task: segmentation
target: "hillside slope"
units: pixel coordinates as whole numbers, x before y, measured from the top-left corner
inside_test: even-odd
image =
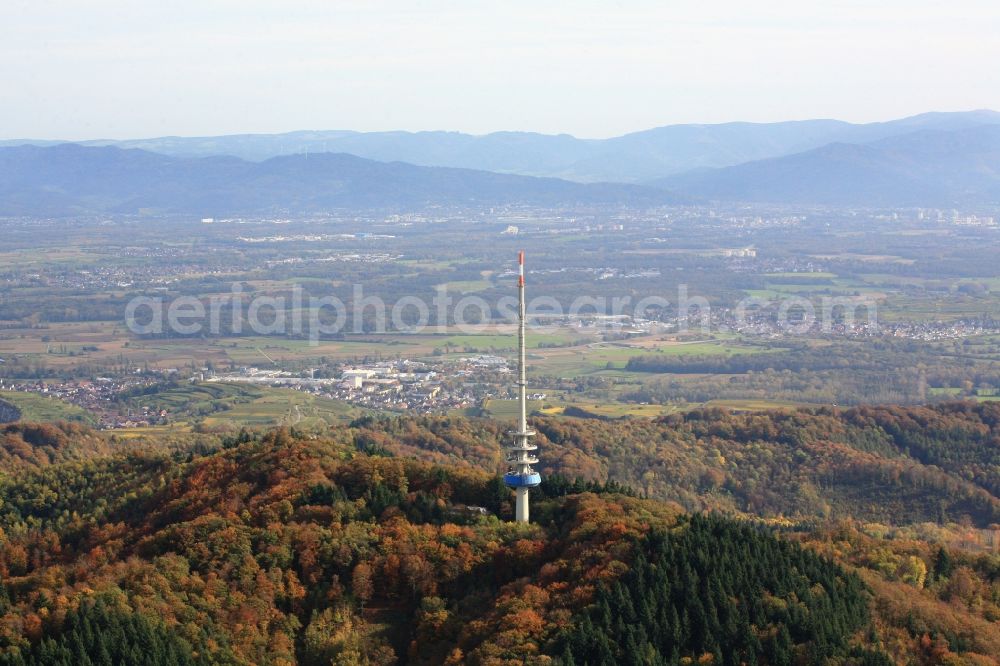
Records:
[[[720,663],[783,663],[799,651],[820,658],[870,654],[855,644],[854,632],[869,627],[869,596],[859,577],[799,546],[722,519],[683,518],[673,506],[616,495],[577,494],[536,501],[536,523],[527,527],[500,521],[492,513],[509,513],[507,492],[486,474],[400,459],[367,456],[328,440],[300,440],[282,431],[230,443],[222,451],[187,462],[133,455],[50,469],[0,483],[0,523],[6,535],[0,547],[0,663],[55,663],[61,653],[99,664],[111,646],[155,644],[145,663],[307,664],[338,663],[488,664],[665,663],[709,653]],[[614,582],[625,573],[646,577],[648,596],[627,601]],[[635,614],[626,636],[611,616]],[[684,576],[664,578],[662,572],[680,562],[688,569]],[[805,614],[784,611],[791,602],[803,606]],[[116,631],[119,639],[101,638],[101,631]],[[92,628],[78,630],[85,617]]]
[[[689,510],[713,509],[765,517],[789,516],[797,519],[852,518],[897,525],[965,520],[984,528],[1000,520],[1000,403],[960,403],[930,407],[863,407],[847,410],[820,408],[733,415],[720,409],[698,410],[653,421],[642,419],[615,421],[539,417],[532,420],[546,471],[568,476],[621,482],[655,498],[677,502]],[[380,447],[403,455],[424,457],[441,463],[469,465],[491,472],[500,468],[499,453],[505,426],[491,421],[433,417],[408,417],[397,419],[362,419],[353,435],[358,445]]]
[[[158,453],[150,446],[11,472],[0,464],[0,664],[114,663],[141,655],[150,666],[178,664],[468,664],[489,665],[814,663],[881,666],[897,662],[994,664],[1000,635],[989,621],[1000,609],[988,590],[992,559],[906,540],[882,540],[842,521],[828,529],[787,532],[777,536],[763,524],[742,523],[716,516],[685,516],[676,504],[642,499],[616,485],[572,483],[552,475],[532,495],[534,524],[509,524],[511,494],[496,476],[469,467],[444,466],[388,455],[371,427],[333,428],[326,436],[301,437],[284,430],[227,438],[216,450]],[[408,427],[410,447],[421,428]]]

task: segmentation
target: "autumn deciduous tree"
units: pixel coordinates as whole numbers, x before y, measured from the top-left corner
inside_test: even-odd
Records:
[[[351,590],[362,608],[371,599],[374,592],[374,583],[372,569],[370,565],[366,562],[361,562],[354,567],[352,574],[352,582]]]

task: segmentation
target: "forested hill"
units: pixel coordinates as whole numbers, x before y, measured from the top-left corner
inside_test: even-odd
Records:
[[[17,422],[0,425],[0,473],[13,474],[29,469],[37,469],[61,462],[96,457],[110,453],[114,448],[107,440],[91,430],[78,424],[65,422],[55,424]]]
[[[534,493],[534,523],[525,527],[508,522],[510,496],[497,477],[480,471],[363,452],[336,437],[302,438],[278,430],[263,436],[243,435],[204,455],[124,452],[94,459],[64,462],[0,478],[0,664],[116,664],[120,663],[173,664],[605,664],[889,664],[888,655],[919,654],[919,640],[950,641],[965,654],[988,654],[994,635],[968,635],[918,613],[913,628],[889,625],[862,577],[816,552],[826,541],[805,544],[720,517],[684,515],[675,505],[636,498],[597,483],[581,494],[557,478]],[[887,580],[890,591],[906,584]]]
[[[715,509],[766,517],[789,516],[797,519],[850,517],[895,525],[965,521],[982,528],[1000,522],[1000,403],[958,403],[924,407],[862,407],[845,410],[826,408],[735,414],[719,409],[698,410],[653,421],[644,419],[604,420],[536,417],[533,421],[546,470],[574,477],[622,482],[651,497],[675,501],[689,510]],[[365,419],[356,423],[351,435],[357,444],[452,464],[471,465],[490,472],[498,469],[505,426],[492,421],[434,417],[406,417],[395,419]]]
[[[1000,198],[1000,179],[997,175],[1000,164],[1000,126],[982,125],[954,131],[917,131],[865,144],[833,143],[796,154],[748,162],[724,168],[696,171],[654,181],[665,187],[697,197],[717,200],[758,201],[853,206],[938,206],[995,204]]]
[[[654,474],[676,473],[685,500],[724,507],[728,484],[767,483],[773,501],[796,501],[803,489],[784,495],[787,474],[803,474],[820,441],[840,441],[845,449],[888,460],[934,455],[951,482],[984,464],[979,458],[995,444],[996,412],[988,406],[956,405],[925,410],[859,410],[746,415],[700,412],[659,422],[535,421],[547,459],[546,480],[532,495],[532,525],[510,524],[511,496],[493,470],[496,452],[487,448],[504,426],[491,421],[458,419],[367,420],[311,436],[286,430],[138,445],[73,426],[11,425],[5,435],[19,455],[0,460],[0,664],[109,664],[145,662],[151,664],[608,664],[780,664],[999,663],[997,574],[1000,560],[976,547],[966,527],[940,526],[937,544],[917,539],[930,525],[885,532],[858,521],[739,521],[717,514],[691,514],[676,503],[638,497],[646,491],[615,482],[572,480],[553,472],[593,464],[599,447],[633,447],[637,466],[672,448],[681,452]],[[757,476],[717,478],[724,459],[737,461]],[[899,502],[917,483],[882,487],[883,500]],[[433,463],[416,457],[442,459],[468,453],[465,465]],[[866,506],[862,484],[855,499],[841,493],[842,505]],[[617,478],[618,460],[592,476]]]
[[[635,185],[605,183],[583,184],[557,179],[512,175],[466,169],[417,166],[400,162],[380,162],[338,153],[278,156],[259,163],[221,155],[196,159],[165,156],[140,150],[65,144],[49,147],[28,146],[0,147],[0,215],[70,216],[82,213],[182,213],[220,216],[254,213],[259,214],[328,212],[332,209],[411,209],[425,206],[522,204],[531,205],[661,205],[679,200],[659,190]]]

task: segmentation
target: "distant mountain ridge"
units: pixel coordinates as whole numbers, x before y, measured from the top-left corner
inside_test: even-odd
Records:
[[[863,124],[824,119],[768,123],[681,124],[655,128],[608,139],[580,139],[566,134],[550,135],[526,132],[498,132],[479,136],[447,131],[409,132],[300,131],[281,134],[250,134],[208,137],[166,137],[117,141],[87,141],[81,145],[135,148],[180,157],[236,156],[250,161],[262,161],[276,156],[319,152],[346,153],[383,162],[401,161],[421,166],[438,166],[553,177],[584,182],[640,182],[701,168],[716,168],[801,152],[837,142],[865,143],[921,130],[957,130],[985,124],[1000,124],[1000,112],[984,110],[967,112],[928,113],[892,121]],[[0,145],[51,145],[59,142],[15,140]]]
[[[834,143],[805,152],[717,169],[706,169],[655,180],[648,183],[704,199],[755,202],[870,206],[933,206],[1000,205],[1000,125],[983,125],[951,131],[925,129],[864,144]]]
[[[179,158],[141,150],[62,144],[48,147],[24,146],[0,148],[0,215],[62,216],[83,213],[193,213],[211,216],[252,213],[313,213],[332,209],[411,208],[433,205],[484,205],[523,204],[548,206],[567,205],[658,205],[678,200],[661,190],[626,184],[582,184],[551,178],[539,178],[454,168],[423,167],[398,162],[386,163],[338,153],[280,156],[256,163],[232,157]]]
[[[1000,205],[1000,112],[983,111],[962,113],[931,113],[889,122],[857,125],[827,119],[771,124],[675,125],[600,141],[582,140],[569,136],[506,132],[477,137],[452,132],[392,133],[320,132],[126,141],[111,145],[0,145],[0,215],[67,215],[81,213],[196,213],[210,216],[249,213],[305,213],[348,208],[411,209],[434,205],[610,205],[649,206],[697,201],[733,201],[844,206],[909,206],[952,207]],[[287,150],[289,143],[311,151],[279,155],[256,161],[226,154],[262,155]],[[566,178],[522,175],[523,171],[560,174]],[[314,152],[316,146],[343,152]],[[584,183],[599,174],[607,180]]]

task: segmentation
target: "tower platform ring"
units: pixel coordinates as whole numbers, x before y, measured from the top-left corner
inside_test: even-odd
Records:
[[[516,473],[508,473],[504,475],[504,482],[507,486],[512,488],[531,487],[537,487],[541,482],[541,476],[536,472],[525,474],[520,474]]]

